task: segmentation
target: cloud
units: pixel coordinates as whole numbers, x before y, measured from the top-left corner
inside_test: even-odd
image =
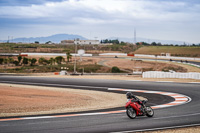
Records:
[[[163,38],[172,30],[179,34],[179,33],[183,32],[183,28],[190,29],[194,29],[195,33],[197,34],[196,30],[200,28],[199,26],[200,18],[200,2],[196,0],[186,1],[188,0],[33,0],[24,0],[22,3],[22,0],[1,0],[0,13],[0,20],[3,20],[0,24],[5,27],[11,26],[13,21],[13,26],[17,27],[32,26],[42,28],[44,24],[47,27],[52,27],[52,32],[56,30],[58,31],[63,29],[59,27],[68,27],[64,30],[70,29],[71,33],[73,29],[78,30],[82,30],[86,32],[87,29],[98,30],[99,34],[108,29],[110,34],[116,34],[116,30],[123,31],[123,35],[126,36],[130,34],[130,27],[137,27],[141,31],[141,35],[151,34],[151,37],[156,37],[159,33],[150,33],[151,29],[157,32],[163,32],[163,36],[158,35]]]
[[[47,2],[60,2],[64,0],[1,0],[0,2],[0,6],[25,6],[34,5],[32,4],[38,5],[43,4]]]
[[[99,19],[106,19],[110,18],[115,19],[134,19],[157,20],[164,21],[168,20],[179,19],[183,20],[186,17],[190,17],[190,13],[193,13],[198,16],[197,11],[200,11],[199,5],[189,6],[185,2],[155,1],[145,1],[123,0],[73,0],[56,2],[52,0],[53,1],[45,1],[43,0],[43,4],[37,5],[33,4],[30,6],[6,6],[0,8],[0,17],[3,18],[28,18],[26,19],[33,18],[72,18],[80,18],[82,19],[89,18],[93,21],[95,17],[99,22]]]

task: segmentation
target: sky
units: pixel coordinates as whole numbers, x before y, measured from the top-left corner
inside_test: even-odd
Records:
[[[69,34],[77,34],[90,39],[103,39],[111,37],[119,37],[134,38],[134,30],[135,28],[137,37],[141,37],[150,39],[171,40],[200,44],[200,0],[0,0],[0,40],[7,40],[8,38],[29,37],[38,37],[64,33]]]

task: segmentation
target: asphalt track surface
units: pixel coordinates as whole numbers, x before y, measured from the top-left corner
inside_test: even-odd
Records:
[[[187,126],[200,125],[200,84],[182,83],[151,82],[135,81],[110,80],[82,79],[53,78],[43,78],[16,76],[6,76],[2,75],[0,78],[0,82],[5,83],[25,84],[47,86],[80,89],[88,89],[100,91],[108,91],[107,88],[137,89],[155,91],[163,91],[177,93],[189,96],[192,100],[188,103],[176,106],[165,108],[155,109],[154,112],[155,114],[153,118],[144,117],[138,117],[135,119],[129,119],[125,113],[102,114],[100,115],[87,115],[67,117],[52,118],[34,119],[21,120],[5,121],[0,121],[0,132],[3,133],[19,132],[40,133],[63,133],[70,132],[68,133],[81,132],[93,133],[104,132],[132,132],[150,130],[170,128]],[[149,100],[149,105],[155,105],[164,104],[173,101],[174,99],[170,97],[156,94],[137,93],[137,95],[146,96]],[[107,109],[108,110],[119,110],[125,108],[121,107],[123,108]],[[127,92],[122,92],[116,91],[116,93],[125,93]],[[88,111],[87,113],[92,112],[97,112],[98,111]],[[106,110],[97,110],[100,112]],[[81,113],[85,113],[87,112],[79,112]]]

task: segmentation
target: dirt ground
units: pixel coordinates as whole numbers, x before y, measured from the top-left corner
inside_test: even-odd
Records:
[[[27,115],[47,114],[54,113],[59,113],[74,112],[92,110],[102,109],[106,108],[121,107],[125,105],[126,99],[125,95],[112,93],[92,91],[85,90],[69,89],[45,87],[21,85],[1,84],[0,85],[0,95],[1,93],[0,102],[0,117],[12,116]]]
[[[156,61],[151,61],[151,62],[149,61],[135,60],[121,59],[116,58],[112,59],[108,59],[107,62],[105,62],[106,65],[111,67],[116,66],[120,68],[120,69],[124,69],[136,71],[151,70],[162,71],[163,69],[172,67],[176,69],[178,73],[179,72],[187,72],[187,69],[181,66],[179,66],[175,64],[164,63]]]
[[[161,71],[166,68],[169,69],[167,68],[173,67],[178,72],[187,72],[188,70],[188,68],[184,67],[187,65],[182,65],[182,66],[176,63],[168,63],[156,61],[144,61],[135,59],[133,60],[126,59],[114,58],[101,58],[97,57],[97,58],[84,57],[82,62],[79,62],[80,57],[77,57],[78,62],[83,65],[90,64],[98,64],[107,66],[111,68],[115,66],[116,66],[123,70],[129,70],[130,72],[135,71],[144,71],[152,70]],[[189,70],[192,71],[192,69]],[[104,63],[101,63],[102,62]]]

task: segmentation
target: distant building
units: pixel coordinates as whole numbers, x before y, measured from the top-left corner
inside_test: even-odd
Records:
[[[114,44],[112,43],[101,43],[101,45],[105,46],[112,45]]]
[[[82,40],[76,39],[78,40],[65,40],[61,41],[61,44],[69,45],[72,44],[87,45],[97,45],[95,44],[99,45],[100,43],[100,41],[98,40]]]
[[[72,44],[70,45],[74,44],[74,40],[63,40],[62,39],[61,44],[65,45],[69,45]]]

